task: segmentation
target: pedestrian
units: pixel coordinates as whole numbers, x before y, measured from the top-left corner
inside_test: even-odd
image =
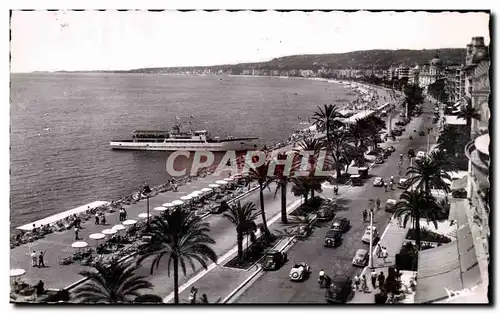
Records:
[[[123,210],[121,207],[119,210],[119,221],[124,221],[123,217],[124,213],[123,215]]]
[[[104,214],[104,213],[101,212],[101,219],[100,217],[103,226],[104,225],[106,224],[106,218]]]
[[[126,220],[127,218],[127,211],[123,208],[122,207],[123,211],[123,219]]]
[[[208,298],[206,294],[203,294],[201,300],[202,303],[207,304],[209,303]]]
[[[99,220],[99,215],[96,211],[95,218],[95,224],[98,225],[100,221]]]
[[[377,198],[376,201],[376,205],[378,211],[380,209],[380,205],[381,203],[380,198]]]
[[[387,193],[388,186],[386,182],[384,182],[385,193],[386,191]]]
[[[354,278],[355,290],[359,290],[360,280],[360,278],[357,273]]]
[[[371,283],[374,290],[376,288],[377,274],[374,268],[371,273]]]
[[[377,250],[376,255],[379,259],[380,258],[382,254],[381,255],[382,249],[382,248],[380,244],[380,242],[378,242],[376,248],[377,249],[376,252]]]
[[[363,215],[363,222],[366,222],[368,213],[367,212],[366,210],[363,210],[362,217]]]
[[[79,229],[80,228],[76,227],[74,229],[75,236],[75,240],[79,240],[80,239],[79,236]]]
[[[45,251],[40,251],[40,252],[38,256],[38,266],[41,267],[45,267],[44,261],[44,257]]]
[[[363,275],[361,279],[361,290],[364,292],[366,292],[368,288],[367,285],[366,275]]]
[[[30,255],[32,262],[32,267],[36,267],[38,266],[37,261],[37,254],[35,250],[30,254]]]
[[[385,277],[383,272],[382,270],[378,276],[378,278],[379,288],[383,289],[381,288],[384,286],[385,278]]]

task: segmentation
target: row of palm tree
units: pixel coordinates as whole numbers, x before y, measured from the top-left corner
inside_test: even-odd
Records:
[[[115,303],[137,301],[143,301],[143,299],[133,299],[140,296],[139,290],[152,288],[151,283],[147,282],[144,276],[135,276],[135,272],[145,260],[152,259],[150,270],[151,275],[158,268],[162,259],[167,258],[167,273],[169,277],[172,269],[174,280],[174,302],[179,304],[179,275],[180,269],[185,276],[188,266],[194,271],[196,262],[206,269],[210,261],[216,262],[217,256],[211,246],[216,243],[210,236],[209,224],[204,221],[188,209],[177,209],[166,215],[153,217],[150,224],[153,242],[145,251],[141,251],[136,264],[112,262],[108,265],[97,264],[94,271],[87,271],[79,273],[84,277],[88,277],[90,281],[77,288],[74,296],[82,302],[93,303]]]

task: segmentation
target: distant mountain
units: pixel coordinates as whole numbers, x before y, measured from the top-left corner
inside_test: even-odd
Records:
[[[429,63],[437,54],[437,50],[427,50],[373,50],[357,51],[345,53],[329,54],[303,55],[295,55],[276,58],[266,62],[231,64],[211,66],[157,67],[159,68],[144,68],[120,71],[93,71],[96,72],[113,72],[146,73],[173,73],[192,70],[206,69],[227,71],[231,70],[232,74],[239,74],[244,70],[289,70],[310,69],[315,70],[323,68],[340,69],[387,69],[391,66],[401,66],[399,65],[412,66],[416,64],[422,65]],[[463,63],[465,59],[465,48],[447,48],[439,50],[439,57],[445,65],[459,65]]]

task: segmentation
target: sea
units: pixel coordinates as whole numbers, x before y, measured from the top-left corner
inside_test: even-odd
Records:
[[[114,139],[130,139],[132,130],[167,130],[177,123],[199,130],[204,129],[217,136],[258,136],[260,144],[269,145],[287,139],[295,130],[307,128],[308,119],[319,105],[334,103],[341,107],[356,97],[339,84],[313,80],[271,77],[209,76],[195,76],[143,74],[73,73],[33,73],[29,74],[11,74],[10,137],[10,211],[11,229],[96,200],[110,201],[129,195],[144,183],[152,186],[162,184],[170,178],[165,169],[166,152],[136,151],[113,151],[108,144]]]

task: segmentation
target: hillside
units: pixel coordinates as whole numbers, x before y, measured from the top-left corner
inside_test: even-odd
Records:
[[[243,63],[232,65],[202,66],[140,69],[131,70],[130,72],[146,72],[150,73],[159,72],[171,72],[188,70],[193,69],[221,69],[225,71],[232,69],[234,73],[238,73],[244,69],[288,70],[297,69],[318,69],[322,67],[326,67],[336,69],[346,69],[350,68],[363,69],[388,69],[391,65],[398,66],[402,64],[410,66],[416,64],[422,65],[429,62],[436,54],[436,50],[367,50],[365,51],[359,51],[335,54],[299,55],[289,56],[273,59],[267,62],[253,63]],[[465,56],[465,49],[441,49],[439,53],[440,57],[446,65],[459,64],[463,63]]]

